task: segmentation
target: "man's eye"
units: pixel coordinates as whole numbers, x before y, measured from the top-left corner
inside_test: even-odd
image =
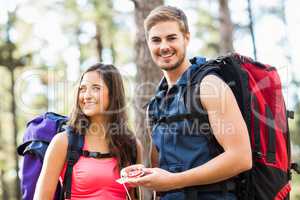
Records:
[[[161,41],[158,39],[152,39],[152,42],[157,43]]]
[[[168,38],[168,40],[172,41],[178,39],[175,37],[172,37]]]

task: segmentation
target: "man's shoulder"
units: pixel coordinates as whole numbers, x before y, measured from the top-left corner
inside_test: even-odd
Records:
[[[229,86],[219,77],[216,75],[211,74],[204,77],[199,87],[200,93],[200,99],[201,103],[205,109],[208,109],[212,107],[217,107],[221,104],[220,103],[225,101],[229,99],[227,97],[231,90]]]
[[[210,92],[218,91],[222,89],[228,85],[223,81],[221,77],[215,74],[209,74],[204,77],[203,78],[200,84],[200,91],[203,92]]]

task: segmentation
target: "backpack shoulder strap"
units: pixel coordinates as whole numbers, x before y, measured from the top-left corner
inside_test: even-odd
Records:
[[[132,164],[136,164],[137,162],[137,143],[136,139],[134,139],[134,143],[132,147],[132,161],[131,159]]]
[[[171,123],[180,121],[188,119],[188,120],[199,119],[202,121],[204,120],[208,120],[207,112],[203,108],[200,101],[199,85],[205,76],[210,74],[214,74],[218,76],[219,72],[218,73],[219,68],[218,65],[211,61],[209,61],[203,64],[203,62],[198,62],[199,59],[196,57],[190,60],[191,63],[197,65],[198,67],[193,73],[189,79],[189,82],[183,95],[183,99],[188,112],[184,114],[168,116],[163,116],[158,119],[150,116],[152,111],[151,106],[152,100],[148,106],[148,114],[150,125],[150,127],[157,123]]]
[[[207,117],[207,113],[203,107],[200,100],[200,85],[205,76],[210,75],[215,75],[219,77],[220,77],[219,73],[219,69],[218,65],[213,62],[213,60],[209,61],[204,64],[198,65],[198,69],[193,74],[190,79],[189,84],[184,94],[184,100],[188,113],[189,117],[187,118],[202,118],[204,121]],[[193,59],[191,59],[191,63],[193,64],[197,64],[198,63],[193,63]]]
[[[72,128],[68,127],[66,130],[68,136],[68,140],[67,159],[67,166],[66,171],[64,176],[63,189],[63,195],[62,199],[70,199],[71,197],[72,174],[73,170],[73,166],[75,165],[79,158],[80,157],[84,142],[84,136],[74,132]]]
[[[154,104],[155,98],[156,97],[152,97],[147,103],[145,106],[146,114],[147,130],[147,131],[151,131],[154,125],[157,123],[158,119],[153,115],[154,111],[153,102]]]

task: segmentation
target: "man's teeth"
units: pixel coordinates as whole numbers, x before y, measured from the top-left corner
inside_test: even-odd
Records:
[[[173,55],[174,54],[166,54],[161,56],[164,58],[169,57]]]

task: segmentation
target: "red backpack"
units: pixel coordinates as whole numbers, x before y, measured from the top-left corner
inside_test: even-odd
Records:
[[[260,63],[255,61],[250,58],[234,53],[227,56],[221,57],[206,63],[204,67],[217,67],[221,77],[231,88],[235,96],[247,126],[250,138],[253,155],[253,168],[247,172],[243,173],[236,177],[237,181],[236,188],[238,199],[249,200],[279,200],[288,199],[291,188],[290,182],[291,178],[291,169],[294,168],[299,174],[299,170],[296,164],[291,164],[290,136],[288,126],[288,118],[293,118],[293,112],[286,110],[284,99],[282,93],[282,88],[280,79],[276,69],[272,66]],[[196,59],[190,60],[193,63]]]

